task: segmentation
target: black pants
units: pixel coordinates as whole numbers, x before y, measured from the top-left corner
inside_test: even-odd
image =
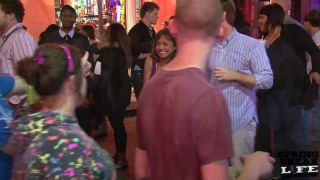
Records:
[[[270,152],[268,153],[272,154],[271,145],[272,141],[271,140],[271,128],[270,124],[262,122],[258,122],[260,123],[257,126],[256,136],[255,143],[255,151],[261,151]]]
[[[78,107],[77,107],[75,112],[80,126],[86,133],[89,137],[91,134],[91,120],[93,116],[93,111],[92,106],[80,106]]]
[[[125,153],[126,151],[127,137],[126,130],[124,125],[125,109],[123,109],[115,112],[111,112],[108,116],[112,127],[114,131],[114,136],[116,148],[117,153]]]
[[[113,112],[104,113],[105,111],[102,106],[97,105],[100,106],[96,108],[96,116],[97,124],[100,125],[107,114],[111,125],[114,131],[114,136],[116,148],[117,153],[125,153],[126,151],[127,137],[126,130],[124,125],[125,111],[126,113],[125,108],[120,109]]]
[[[280,160],[278,157],[278,152],[296,151],[294,152],[304,151],[308,151],[308,145],[305,139],[303,131],[304,127],[304,123],[302,116],[302,105],[294,105],[290,104],[288,97],[288,93],[283,90],[277,90],[268,95],[265,95],[264,98],[260,98],[258,102],[258,115],[260,122],[257,129],[255,149],[257,151],[264,151],[271,152],[276,160],[274,171],[274,175],[280,176]],[[274,149],[271,149],[271,129],[274,135],[273,140]]]
[[[290,105],[283,91],[279,91],[278,93],[273,93],[273,95],[264,100],[268,100],[268,106],[260,106],[258,112],[260,123],[257,128],[256,143],[256,149],[254,150],[266,151],[270,152],[271,138],[271,127],[274,132],[274,151],[278,152],[281,151],[304,151],[308,150],[309,144],[306,142],[303,131],[305,122],[302,117],[302,105]]]
[[[131,78],[132,84],[134,88],[134,92],[137,99],[138,98],[140,94],[143,87],[143,79],[144,71],[142,70],[131,70]]]

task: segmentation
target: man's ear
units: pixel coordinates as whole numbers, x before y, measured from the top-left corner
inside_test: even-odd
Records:
[[[10,14],[6,14],[9,20],[11,21],[16,19],[16,17],[14,13],[8,13]]]
[[[226,17],[227,15],[225,11],[223,12],[222,21],[225,21],[226,19]]]
[[[168,26],[170,33],[175,36],[179,33],[178,32],[177,22],[175,18],[171,20],[170,19]]]

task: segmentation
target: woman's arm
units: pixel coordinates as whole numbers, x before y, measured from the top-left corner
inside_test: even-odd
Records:
[[[7,95],[10,96],[17,94],[21,94],[25,92],[27,88],[27,84],[23,79],[18,76],[14,76],[14,85],[12,91]]]
[[[152,69],[152,58],[149,56],[146,60],[144,66],[144,85],[150,78],[150,77]]]
[[[0,83],[1,85],[0,90],[0,94],[4,97],[5,97],[21,93],[24,93],[27,87],[27,83],[21,78],[17,76],[0,75]]]
[[[14,148],[12,144],[8,143],[8,144],[3,145],[5,146],[0,147],[0,151],[1,151],[9,155],[13,156],[14,154]]]

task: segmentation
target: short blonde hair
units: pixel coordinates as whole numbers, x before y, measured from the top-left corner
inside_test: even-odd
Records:
[[[205,33],[206,35],[210,36],[215,34],[219,28],[222,20],[222,7],[220,1],[221,0],[177,0],[176,13],[176,19],[177,23],[190,30],[193,30]]]

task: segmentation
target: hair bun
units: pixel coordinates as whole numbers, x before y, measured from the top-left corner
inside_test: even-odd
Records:
[[[34,87],[39,87],[39,75],[40,67],[35,61],[33,57],[28,57],[30,58],[26,58],[18,62],[17,67],[17,71],[18,75],[24,79],[28,84],[33,86]]]

